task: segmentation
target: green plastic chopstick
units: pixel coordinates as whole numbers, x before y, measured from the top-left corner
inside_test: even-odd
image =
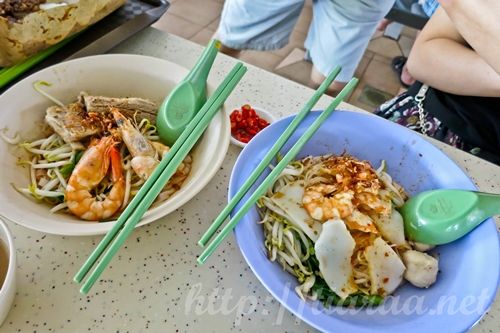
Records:
[[[106,251],[98,264],[80,290],[85,295],[97,280],[102,272],[144,214],[154,201],[167,182],[177,169],[191,149],[201,136],[221,106],[246,72],[246,68],[239,62],[224,80],[189,124],[169,152],[164,158],[121,215],[112,228],[86,261],[74,278],[76,282],[80,283],[105,249]],[[121,232],[115,237],[116,233],[123,226]],[[108,248],[108,244],[113,241]]]
[[[228,223],[215,238],[205,249],[199,257],[198,262],[202,265],[232,230],[241,219],[248,211],[276,180],[280,174],[285,168],[295,157],[320,126],[331,114],[342,101],[349,95],[359,81],[353,77],[349,82],[333,101],[316,119],[285,155],[253,193],[250,197],[244,204],[239,211],[237,211]]]
[[[6,85],[13,80],[37,64],[51,55],[64,46],[80,34],[76,34],[44,50],[29,58],[23,62],[13,66],[1,69],[0,70],[0,89]]]
[[[228,204],[217,217],[206,232],[202,236],[198,243],[201,246],[205,246],[207,242],[211,239],[217,230],[226,219],[237,204],[243,197],[266,168],[281,148],[293,133],[302,121],[314,106],[340,72],[340,67],[336,66],[323,82],[318,89],[281,135],[276,142],[248,178]]]

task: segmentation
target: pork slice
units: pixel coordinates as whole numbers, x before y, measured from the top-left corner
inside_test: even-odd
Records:
[[[149,100],[140,98],[118,98],[99,96],[94,96],[82,94],[81,93],[80,98],[82,100],[87,112],[105,113],[110,112],[110,108],[118,108],[122,114],[128,118],[133,118],[136,114],[139,120],[145,118],[149,120],[153,123],[155,122],[158,106],[153,102]]]

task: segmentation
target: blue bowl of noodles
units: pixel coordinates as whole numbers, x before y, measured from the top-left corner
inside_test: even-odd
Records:
[[[263,228],[258,222],[262,219],[255,205],[235,228],[235,236],[239,247],[245,259],[258,279],[279,302],[295,315],[320,331],[329,332],[385,332],[389,331],[408,332],[436,331],[461,332],[468,330],[479,321],[494,300],[500,276],[500,253],[498,233],[493,219],[486,221],[464,238],[433,250],[433,255],[439,258],[439,271],[436,282],[427,289],[417,288],[408,283],[403,283],[379,305],[359,308],[335,306],[325,306],[322,302],[309,299],[304,300],[294,291],[299,281],[278,263],[269,261]],[[346,153],[360,160],[366,160],[376,169],[384,159],[387,165],[387,171],[411,196],[426,190],[444,188],[476,190],[474,183],[449,157],[417,134],[403,127],[372,115],[343,111],[339,111],[332,114],[300,152],[296,159],[312,156]],[[236,163],[232,173],[229,188],[229,198],[233,196],[292,120],[292,115],[272,124],[256,136],[243,150]],[[285,153],[316,118],[319,112],[311,112],[302,123],[280,153]],[[268,170],[256,183],[253,189],[269,174]]]

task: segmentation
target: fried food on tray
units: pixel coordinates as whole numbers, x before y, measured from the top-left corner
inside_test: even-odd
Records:
[[[58,0],[2,0],[0,4],[0,67],[8,67],[20,62],[44,49],[53,45],[82,30],[100,20],[124,4],[127,0],[68,0],[64,1]]]

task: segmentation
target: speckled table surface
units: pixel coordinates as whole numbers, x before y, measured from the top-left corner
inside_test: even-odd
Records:
[[[279,305],[253,275],[230,236],[205,266],[199,267],[195,260],[201,249],[195,244],[209,224],[225,204],[229,175],[240,149],[231,145],[222,167],[213,179],[199,195],[174,213],[158,221],[135,230],[96,285],[89,296],[82,296],[72,280],[74,274],[102,237],[64,237],[39,233],[11,223],[9,227],[15,236],[18,262],[17,293],[13,307],[1,328],[0,332],[247,332],[307,332],[315,330],[300,321]],[[227,102],[228,108],[243,105],[251,95],[251,103],[271,110],[279,117],[296,112],[312,93],[310,89],[249,65],[249,71]],[[113,52],[142,54],[164,58],[190,69],[201,52],[201,47],[183,39],[149,28],[116,48]],[[452,148],[436,143],[469,174],[482,191],[500,192],[500,168]],[[500,303],[497,299],[490,311],[472,331],[478,332],[500,332]],[[211,79],[219,83],[236,60],[220,54],[211,73]],[[323,96],[318,107],[325,107],[331,99]],[[352,106],[345,104],[341,108],[355,110]]]

